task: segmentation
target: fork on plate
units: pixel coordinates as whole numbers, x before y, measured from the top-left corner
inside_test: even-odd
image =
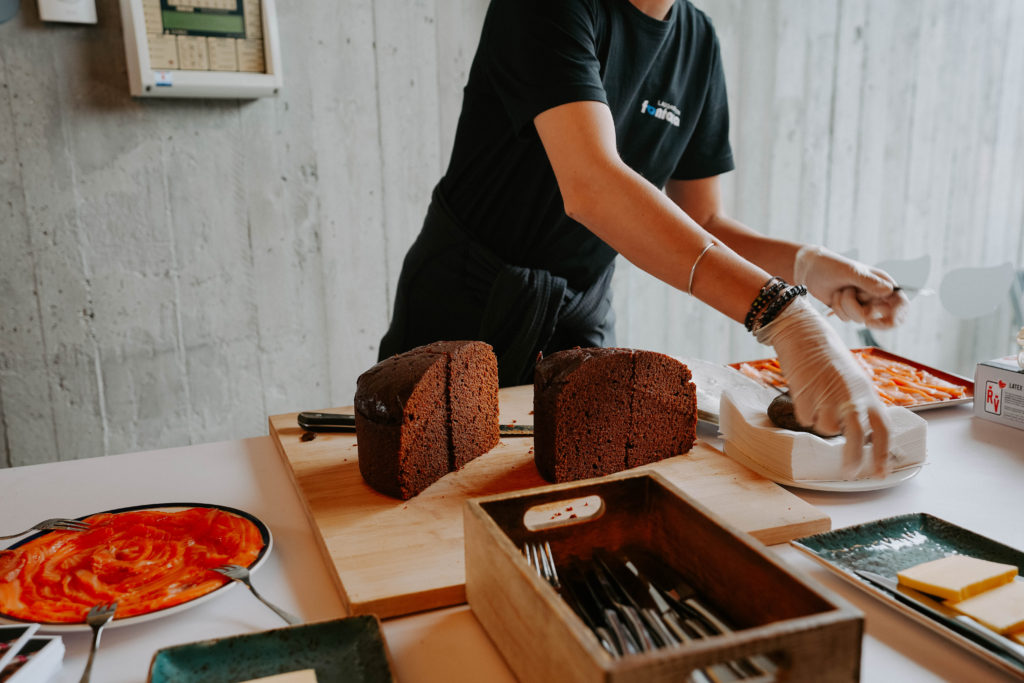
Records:
[[[290,625],[297,625],[303,623],[301,619],[291,614],[270,602],[261,595],[251,583],[249,570],[245,567],[233,564],[221,565],[210,569],[228,578],[245,584],[253,594],[258,599],[276,613]]]
[[[85,669],[79,683],[89,683],[94,659],[100,642],[100,638],[102,630],[113,617],[117,608],[117,601],[112,603],[96,605],[90,609],[86,617],[86,623],[92,628],[92,643]]]
[[[21,532],[9,535],[0,535],[0,540],[10,539],[27,534],[33,531],[42,530],[61,530],[84,531],[90,529],[90,524],[79,520],[60,518],[52,518],[40,522],[29,528]]]

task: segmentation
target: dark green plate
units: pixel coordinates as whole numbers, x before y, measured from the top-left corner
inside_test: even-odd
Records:
[[[915,565],[954,554],[959,554],[1017,566],[1019,571],[1024,569],[1024,552],[925,513],[913,513],[830,531],[791,541],[792,545],[840,576],[932,629],[1020,676],[1024,671],[1019,665],[982,645],[958,634],[932,619],[905,605],[855,574],[857,570],[875,572],[896,581],[897,572]]]
[[[304,669],[315,669],[318,683],[394,683],[388,655],[378,619],[373,616],[358,616],[180,645],[160,650],[153,657],[148,678],[150,683],[187,683],[195,681],[206,683],[232,683]]]

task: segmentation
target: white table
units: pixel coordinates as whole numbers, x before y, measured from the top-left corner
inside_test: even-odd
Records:
[[[19,529],[49,516],[76,516],[130,505],[171,502],[209,502],[247,510],[267,523],[274,536],[274,551],[253,579],[264,595],[310,622],[343,616],[343,608],[296,493],[269,437],[0,470],[0,518],[3,529]],[[972,418],[969,405],[921,413],[928,419],[929,463],[919,476],[895,488],[871,493],[833,494],[794,491],[831,515],[834,528],[909,512],[927,512],[1016,547],[1024,548],[1021,484],[1024,480],[1024,432]],[[845,582],[788,546],[775,546],[782,557],[862,609],[867,617],[861,670],[865,681],[1004,680],[1004,674]],[[404,683],[465,681],[498,683],[515,680],[466,605],[387,621],[383,626],[399,680]],[[145,681],[154,651],[175,644],[278,627],[282,622],[238,585],[229,593],[177,614],[138,625],[106,629],[93,674],[94,682]],[[78,681],[87,656],[89,633],[65,634],[67,653],[59,681]]]

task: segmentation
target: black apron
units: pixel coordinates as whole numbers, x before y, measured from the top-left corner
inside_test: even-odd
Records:
[[[615,264],[611,263],[588,289],[578,292],[571,289],[565,279],[547,271],[508,264],[461,229],[439,191],[435,188],[422,230],[405,257],[399,279],[391,325],[380,343],[379,360],[435,340],[484,340],[494,348],[498,361],[500,386],[532,384],[534,366],[539,352],[550,353],[564,348],[614,346],[614,315],[611,308],[610,285]]]

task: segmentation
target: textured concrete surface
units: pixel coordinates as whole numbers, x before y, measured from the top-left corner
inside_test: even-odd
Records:
[[[34,2],[23,2],[19,17],[0,26],[0,467],[265,434],[267,414],[348,404],[357,375],[374,362],[402,257],[421,223],[430,191],[445,166],[486,0],[278,1],[286,87],[278,97],[248,102],[134,100],[129,96],[118,2],[99,0],[97,26],[42,24]],[[1024,260],[1024,40],[1024,4],[1010,0],[871,0],[701,0],[720,33],[730,92],[737,171],[724,179],[729,211],[751,225],[780,236],[822,242],[871,262],[931,253],[935,278],[954,267]],[[722,361],[766,354],[738,325],[622,263],[615,281],[620,343]],[[888,348],[961,372],[1008,346],[1009,305],[983,319],[959,325],[932,299],[918,301],[905,329],[881,337]]]

